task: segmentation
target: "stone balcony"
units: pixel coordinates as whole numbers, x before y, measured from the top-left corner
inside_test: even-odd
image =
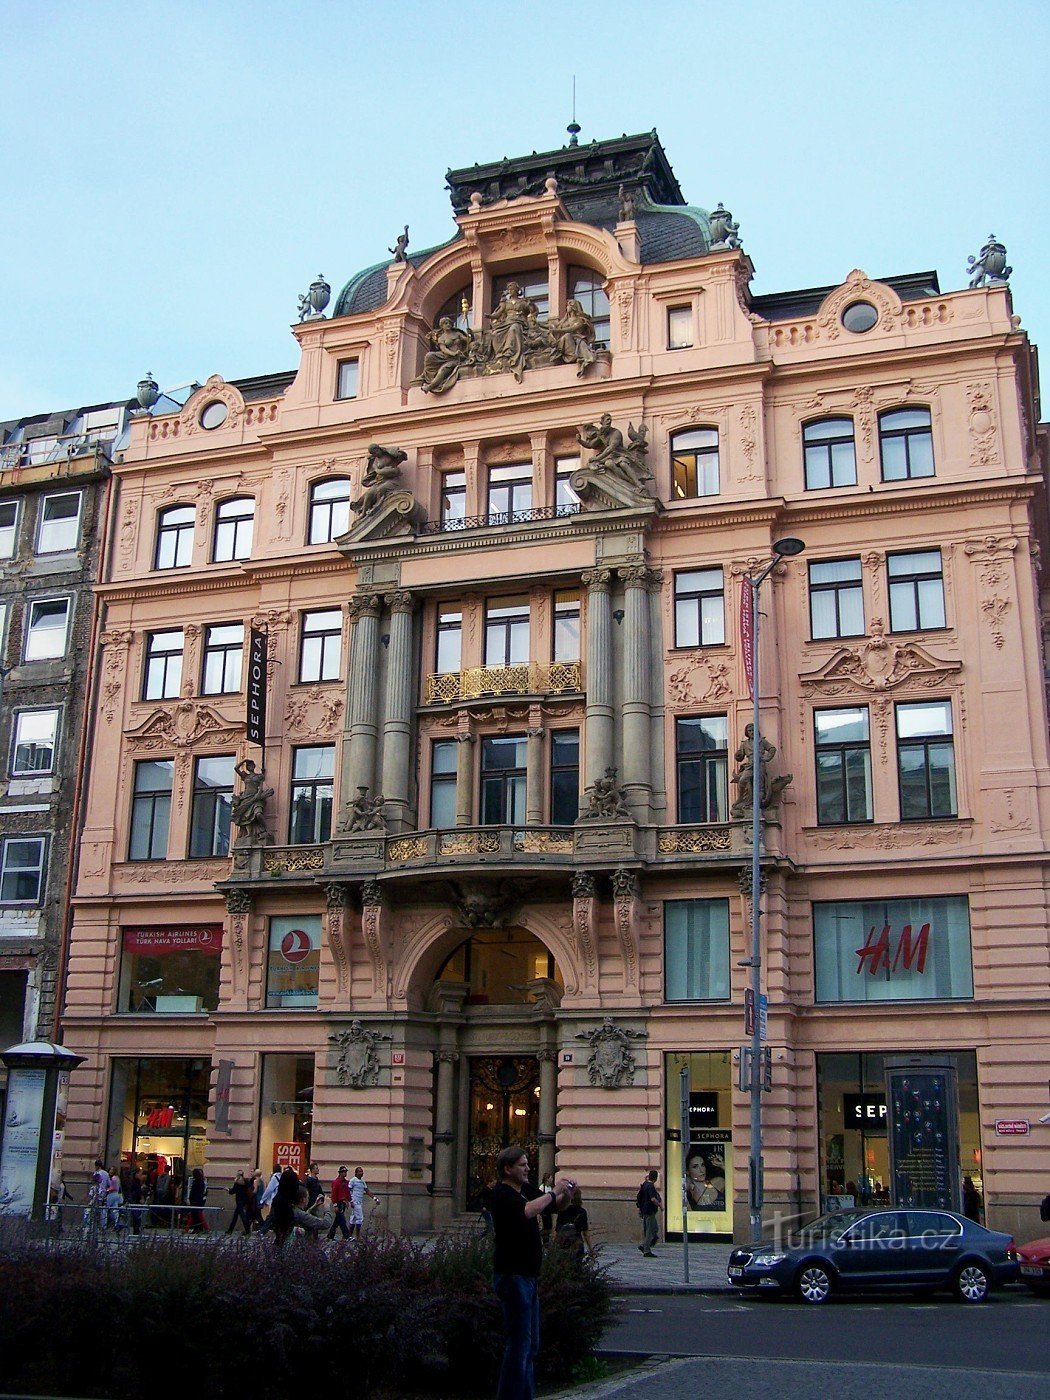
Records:
[[[531,663],[501,667],[477,667],[458,672],[430,674],[425,679],[423,703],[428,705],[453,703],[457,701],[493,697],[553,694],[579,694],[583,688],[582,663],[578,661],[545,664]]]

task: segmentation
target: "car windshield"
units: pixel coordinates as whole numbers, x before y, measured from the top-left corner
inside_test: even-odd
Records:
[[[865,1212],[857,1210],[832,1212],[819,1217],[803,1226],[796,1232],[796,1238],[801,1242],[820,1240],[837,1241],[852,1223],[863,1216]]]

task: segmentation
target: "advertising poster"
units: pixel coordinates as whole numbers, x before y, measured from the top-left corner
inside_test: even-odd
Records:
[[[50,1170],[47,1195],[48,1209],[48,1219],[53,1217],[52,1206],[61,1204],[63,1180],[63,1147],[70,1075],[67,1069],[58,1072],[56,1091],[55,1118],[54,1119]]]
[[[294,916],[275,916],[271,918],[267,978],[267,1007],[287,1009],[316,1007],[317,1002],[320,963],[321,923],[320,914]]]
[[[955,1109],[956,1093],[954,1071],[946,1066],[942,1069],[887,1068],[887,1096],[889,1100],[889,1135],[893,1206],[958,1210],[961,1205],[958,1129]]]
[[[0,1155],[0,1212],[30,1217],[32,1211],[41,1135],[41,1120],[47,1074],[46,1069],[14,1068],[9,1073],[2,1148]]]
[[[682,1230],[683,1207],[686,1212],[686,1223],[689,1234],[731,1235],[733,1227],[732,1194],[733,1151],[731,1130],[714,1128],[698,1129],[691,1130],[691,1140],[685,1145],[684,1162],[681,1142],[668,1141],[667,1190],[665,1196],[667,1230],[676,1234]]]

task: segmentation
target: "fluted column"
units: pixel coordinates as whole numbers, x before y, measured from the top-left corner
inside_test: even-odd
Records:
[[[655,662],[650,641],[649,590],[653,582],[653,571],[644,566],[635,566],[619,570],[625,590],[623,702],[622,709],[622,757],[620,772],[627,802],[637,819],[648,821],[652,794],[651,741],[652,734],[651,713],[652,672]]]
[[[543,730],[539,728],[529,728],[527,732],[526,771],[526,824],[537,825],[542,822],[543,806],[543,779],[544,775],[543,756]]]
[[[473,813],[474,759],[473,747],[475,738],[472,734],[462,732],[455,735],[459,746],[457,752],[456,793],[456,826],[471,826]]]
[[[541,1180],[554,1172],[556,1139],[557,1049],[551,1046],[542,1046],[538,1051],[540,1082],[540,1090],[538,1124],[538,1164],[537,1179]]]
[[[585,787],[589,788],[613,764],[614,714],[613,710],[610,583],[611,571],[603,567],[583,572],[582,580],[588,591],[587,601],[585,747],[584,765]]]
[[[385,600],[390,612],[388,665],[383,733],[381,790],[385,798],[384,808],[391,830],[404,830],[414,825],[411,807],[413,688],[413,652],[412,619],[415,601],[409,592],[400,590],[386,595]]]
[[[344,810],[359,786],[374,789],[377,739],[377,691],[380,596],[359,592],[350,602],[351,637],[347,687],[348,698],[341,770],[341,799]]]

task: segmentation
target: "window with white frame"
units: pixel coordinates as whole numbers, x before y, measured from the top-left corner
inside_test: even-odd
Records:
[[[337,680],[340,672],[342,627],[342,614],[340,609],[327,609],[303,613],[299,680],[303,683]]]
[[[816,490],[856,485],[856,463],[853,419],[849,417],[833,417],[813,421],[803,425],[803,446],[806,490]]]
[[[667,341],[668,349],[690,348],[693,344],[693,315],[691,305],[669,307],[667,311]]]
[[[861,561],[858,557],[837,560],[811,561],[808,566],[811,632],[812,639],[824,639],[864,635],[865,629]]]
[[[672,467],[672,494],[675,499],[685,499],[719,494],[719,446],[718,429],[711,427],[700,427],[673,434],[671,441]]]
[[[360,367],[358,358],[349,358],[338,362],[337,373],[336,398],[341,400],[356,398],[359,393]]]
[[[730,989],[729,900],[720,898],[673,900],[664,902],[664,943],[665,999],[669,1001],[729,1000]]]
[[[208,626],[205,630],[201,693],[205,695],[235,693],[241,689],[241,678],[244,628],[241,623]]]
[[[187,567],[192,563],[195,507],[191,505],[176,505],[159,512],[154,567],[158,570]]]
[[[42,902],[46,848],[46,838],[41,836],[3,838],[0,844],[0,904],[14,904],[33,905]]]
[[[71,611],[71,598],[60,598],[34,601],[29,605],[28,618],[24,643],[24,661],[32,661],[62,658],[66,653],[68,629]]]
[[[59,710],[55,708],[17,711],[15,718],[10,763],[10,776],[36,777],[49,774],[54,771],[59,718]]]
[[[19,505],[17,500],[0,501],[0,559],[9,559],[15,556],[17,542],[17,529]]]
[[[311,486],[310,501],[310,513],[308,543],[313,544],[322,544],[331,542],[348,531],[349,525],[351,487],[348,478],[333,478],[315,483]]]
[[[147,638],[143,684],[143,700],[176,698],[180,695],[184,646],[184,635],[181,628],[167,631],[152,633]]]
[[[213,562],[229,562],[251,558],[255,508],[255,500],[250,497],[239,497],[222,502],[217,506]]]
[[[75,550],[79,540],[80,520],[82,497],[80,492],[69,492],[43,497],[37,535],[37,554],[68,552]]]
[[[674,577],[675,646],[681,648],[723,644],[725,639],[724,578],[723,569],[719,567],[677,572]]]

